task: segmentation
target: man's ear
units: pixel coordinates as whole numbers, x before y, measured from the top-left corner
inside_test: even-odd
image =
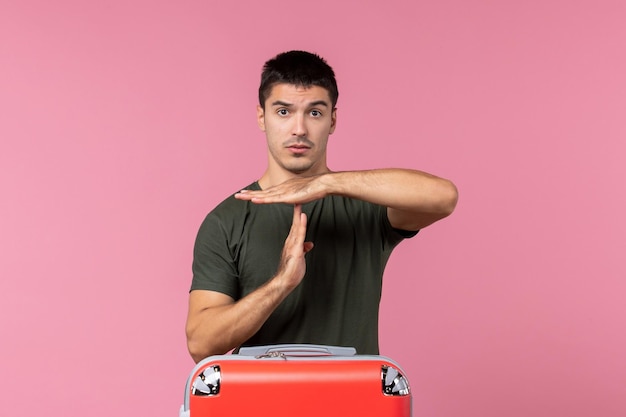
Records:
[[[257,105],[257,123],[261,131],[265,131],[265,130],[264,109],[259,105]]]
[[[336,127],[337,117],[337,109],[336,107],[332,110],[331,117],[331,124],[330,133],[332,134],[334,131]]]

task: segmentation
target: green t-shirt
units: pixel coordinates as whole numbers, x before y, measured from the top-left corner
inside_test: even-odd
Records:
[[[360,354],[378,354],[378,318],[383,272],[393,248],[404,238],[416,234],[394,230],[388,220],[385,207],[340,196],[330,196],[304,205],[303,210],[308,216],[306,240],[316,245],[306,256],[306,273],[302,282],[278,307],[258,332],[242,345],[249,346],[284,343],[308,343],[355,347]],[[290,228],[293,216],[293,205],[271,204],[259,205],[230,196],[207,215],[198,232],[194,250],[192,290],[209,290],[221,292],[238,300],[262,285],[276,273],[282,249]],[[247,188],[259,190],[259,185],[255,182]]]

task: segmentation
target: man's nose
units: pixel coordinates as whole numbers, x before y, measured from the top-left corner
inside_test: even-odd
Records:
[[[302,137],[306,136],[307,132],[305,120],[305,116],[301,114],[299,114],[294,117],[294,123],[292,135],[300,137]]]

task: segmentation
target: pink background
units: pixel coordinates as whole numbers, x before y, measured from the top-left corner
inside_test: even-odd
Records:
[[[265,165],[264,137],[255,124],[256,91],[262,62],[280,51],[297,48],[319,52],[335,67],[340,87],[338,128],[330,143],[330,167],[339,170],[395,166],[420,168],[455,180],[462,194],[456,214],[402,245],[392,257],[386,274],[381,324],[382,353],[402,363],[414,389],[414,416],[626,416],[625,196],[626,80],[626,4],[622,1],[331,1],[301,2],[101,1],[24,1],[0,4],[0,365],[0,415],[176,416],[182,400],[185,379],[193,364],[185,349],[184,327],[193,240],[203,216],[228,194],[259,177]]]

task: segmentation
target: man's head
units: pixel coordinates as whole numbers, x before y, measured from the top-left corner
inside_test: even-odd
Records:
[[[337,116],[336,102],[338,94],[333,70],[321,57],[310,53],[299,51],[291,51],[279,55],[267,62],[264,67],[259,94],[260,103],[257,107],[257,122],[259,127],[265,134],[268,146],[268,168],[259,183],[263,188],[275,185],[295,176],[314,175],[328,172],[326,161],[326,152],[329,135],[335,131]]]
[[[336,105],[338,97],[338,90],[334,72],[324,59],[315,54],[303,51],[290,51],[279,54],[265,63],[261,77],[261,83],[259,89],[259,103],[262,108],[265,108],[265,102],[270,95],[273,87],[277,84],[289,84],[294,86],[307,88],[313,86],[321,87],[327,90],[332,103],[333,109]]]

